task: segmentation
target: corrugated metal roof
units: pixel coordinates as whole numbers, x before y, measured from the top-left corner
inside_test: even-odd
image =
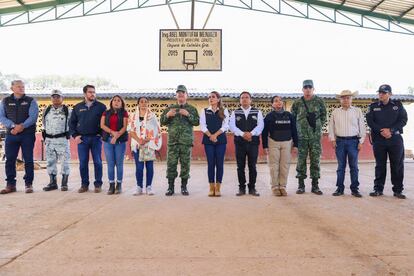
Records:
[[[144,89],[132,91],[120,90],[97,90],[97,95],[99,98],[106,99],[110,98],[118,94],[127,99],[136,99],[142,96],[145,96],[152,99],[174,99],[175,95],[175,89],[167,88],[169,89]],[[253,99],[269,99],[275,95],[279,95],[287,99],[295,99],[300,97],[304,94],[297,92],[288,92],[265,90],[267,91],[251,92]],[[215,89],[201,90],[189,89],[189,97],[195,99],[207,99],[209,93]],[[248,89],[244,90],[222,89],[223,90],[218,90],[223,98],[233,98],[235,99],[239,97],[240,91],[254,91]],[[27,94],[36,98],[50,98],[50,90],[26,90]],[[80,98],[84,96],[80,89],[73,90],[69,89],[69,90],[62,89],[64,97],[71,98]],[[414,95],[404,94],[394,94],[392,98],[408,102],[414,102]],[[373,93],[363,93],[356,97],[356,99],[367,100],[373,100],[377,99],[377,94]],[[319,96],[325,99],[336,99],[336,93],[315,93]],[[10,94],[12,92],[0,92],[0,96],[3,97]]]
[[[391,19],[395,21],[401,21],[408,24],[413,24],[414,20],[414,0],[332,0],[286,0],[287,3],[308,3],[313,5],[365,15],[387,19]],[[95,1],[85,0],[84,1],[78,0],[0,0],[0,14],[10,14],[25,11],[44,9],[50,7],[69,5],[84,2],[93,2]]]

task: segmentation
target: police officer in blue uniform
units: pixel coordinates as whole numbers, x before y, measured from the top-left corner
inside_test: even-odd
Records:
[[[401,135],[403,132],[403,128],[407,123],[407,113],[400,101],[390,99],[392,92],[391,85],[384,84],[377,90],[379,101],[375,102],[370,105],[366,117],[368,126],[371,128],[371,134],[374,154],[376,161],[374,187],[374,191],[369,194],[374,197],[382,196],[386,177],[387,156],[390,161],[392,189],[395,197],[402,199],[406,198],[403,193],[404,161],[405,156],[403,139]]]

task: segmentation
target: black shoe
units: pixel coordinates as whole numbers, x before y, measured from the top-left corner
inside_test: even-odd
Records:
[[[375,190],[369,194],[371,197],[376,197],[384,195],[383,194],[383,192],[377,191]]]
[[[322,195],[323,193],[319,188],[318,183],[318,179],[312,179],[312,187],[311,192],[317,195]]]
[[[50,183],[47,186],[42,189],[45,191],[50,191],[58,189],[57,181],[56,176],[56,175],[51,174],[49,175],[50,179]]]
[[[188,189],[187,191],[187,187],[188,179],[182,179],[181,188],[181,194],[185,196],[188,196],[189,194]]]
[[[174,179],[169,179],[168,182],[168,188],[166,193],[164,194],[167,196],[172,196],[174,193]]]
[[[301,194],[305,193],[305,188],[304,179],[299,178],[298,181],[298,188],[296,192],[296,194]]]
[[[404,194],[400,193],[394,193],[394,197],[396,197],[400,199],[406,199],[406,196]]]
[[[336,196],[340,196],[344,195],[344,191],[342,189],[338,189],[331,195]]]
[[[362,196],[362,194],[358,191],[352,191],[352,193],[351,193],[354,197],[361,198]]]
[[[239,190],[237,194],[236,192],[236,196],[241,196],[246,195],[246,189],[239,188]]]
[[[109,184],[109,188],[107,194],[109,195],[113,195],[115,192],[115,183],[111,182],[113,183],[110,182]]]
[[[122,183],[120,182],[116,182],[115,193],[116,194],[120,194],[122,191]]]
[[[256,191],[256,190],[254,187],[253,189],[249,189],[248,193],[250,194],[248,195],[256,196],[256,197],[261,195]]]
[[[68,191],[68,179],[69,175],[62,175],[62,178],[61,191]]]

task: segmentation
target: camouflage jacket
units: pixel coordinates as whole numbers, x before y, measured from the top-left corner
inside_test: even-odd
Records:
[[[302,100],[302,97],[296,100],[293,104],[291,110],[292,115],[296,118],[297,124],[298,137],[304,139],[320,139],[322,132],[322,128],[325,123],[327,119],[327,114],[326,107],[324,102],[321,98],[317,96],[313,96],[313,98],[306,102],[307,107],[308,105],[309,112],[316,112],[316,127],[315,132],[309,124],[306,117],[307,113],[305,106]]]
[[[199,125],[199,115],[195,107],[187,103],[182,107],[178,104],[174,104],[165,109],[161,116],[160,122],[162,126],[168,126],[168,145],[193,145],[194,138],[193,131],[193,127]],[[179,109],[182,108],[186,110],[190,113],[188,117],[178,114],[171,118],[168,118],[166,114],[172,109]]]
[[[69,132],[69,119],[71,115],[71,109],[68,109],[68,116],[67,118],[64,111],[63,106],[57,107],[59,108],[50,107],[50,111],[47,114],[43,119],[43,125],[44,129],[48,135],[54,135],[61,134],[67,132]],[[52,139],[46,138],[46,140],[50,140],[56,142],[68,141],[66,137],[59,137],[61,138],[56,138]]]

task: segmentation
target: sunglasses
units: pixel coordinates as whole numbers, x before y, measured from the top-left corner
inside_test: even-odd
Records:
[[[310,85],[306,85],[302,88],[307,89],[311,89],[314,87]]]

